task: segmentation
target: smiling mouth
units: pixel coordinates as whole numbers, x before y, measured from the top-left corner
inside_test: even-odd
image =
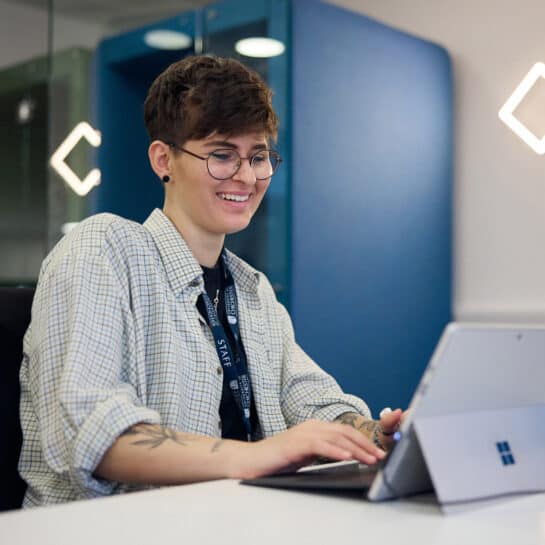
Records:
[[[245,195],[239,195],[224,193],[217,193],[218,197],[223,200],[235,202],[247,202],[250,196],[249,194]]]

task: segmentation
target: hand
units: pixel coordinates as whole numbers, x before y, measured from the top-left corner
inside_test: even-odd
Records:
[[[309,420],[275,436],[253,443],[238,443],[237,453],[233,453],[233,469],[230,475],[234,478],[254,478],[286,470],[294,470],[310,463],[318,457],[322,457],[338,461],[354,459],[366,464],[373,464],[385,457],[386,453],[374,445],[370,439],[354,428],[339,423],[314,420]]]
[[[409,411],[403,411],[399,408],[393,411],[383,411],[380,416],[379,425],[378,436],[380,444],[388,451],[392,448],[395,442],[394,435],[407,415]]]

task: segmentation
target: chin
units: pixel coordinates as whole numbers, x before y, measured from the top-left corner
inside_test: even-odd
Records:
[[[247,225],[236,227],[231,227],[227,229],[225,229],[224,233],[227,235],[235,234],[244,230],[249,224],[250,223],[246,224]]]
[[[226,235],[234,234],[239,232],[247,228],[250,223],[250,219],[244,221],[231,222],[228,224],[226,224],[222,230]]]

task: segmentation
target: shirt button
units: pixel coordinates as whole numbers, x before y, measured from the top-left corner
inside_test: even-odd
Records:
[[[191,281],[189,285],[191,287],[198,287],[200,283],[201,282],[197,279],[195,279]]]
[[[218,365],[217,370],[217,374],[220,375],[224,372],[223,371],[220,365],[219,367]]]

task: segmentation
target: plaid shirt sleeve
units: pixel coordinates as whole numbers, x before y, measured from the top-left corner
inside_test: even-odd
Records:
[[[110,265],[103,255],[84,254],[67,254],[61,260],[42,272],[34,304],[31,329],[33,353],[27,355],[33,365],[22,367],[28,376],[22,382],[30,391],[28,397],[34,400],[33,411],[42,445],[40,449],[26,448],[21,464],[33,465],[32,457],[43,457],[45,463],[57,474],[65,475],[80,498],[112,493],[119,484],[95,478],[93,472],[107,450],[124,430],[139,422],[160,423],[159,413],[143,406],[142,392],[137,392],[126,378],[139,370],[127,368],[124,362],[131,362],[134,340],[130,313]]]

